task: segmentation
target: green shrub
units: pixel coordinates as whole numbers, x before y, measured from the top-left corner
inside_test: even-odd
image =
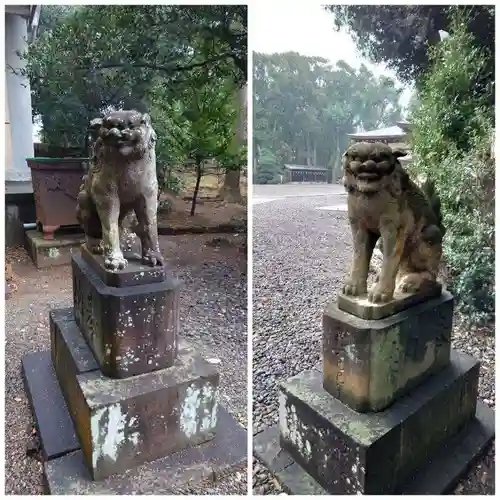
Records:
[[[279,184],[281,181],[282,167],[279,166],[277,156],[267,148],[263,148],[259,153],[257,163],[255,166],[253,174],[253,182],[256,184]]]
[[[419,106],[412,112],[412,143],[414,162],[410,172],[420,178],[430,178],[434,180],[442,205],[443,223],[447,229],[444,242],[444,260],[447,267],[449,279],[448,286],[457,300],[457,307],[472,324],[481,324],[494,319],[494,262],[495,258],[494,235],[494,162],[490,156],[493,133],[494,111],[487,103],[490,90],[479,94],[475,84],[485,62],[484,56],[473,45],[473,41],[460,14],[455,12],[450,36],[431,50],[432,67],[420,84],[418,100]]]

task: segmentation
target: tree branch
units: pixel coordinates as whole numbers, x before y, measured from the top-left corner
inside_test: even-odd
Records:
[[[227,52],[207,59],[203,61],[186,65],[181,65],[169,67],[150,63],[109,63],[87,68],[86,72],[102,70],[102,69],[121,68],[129,67],[134,68],[143,68],[170,73],[182,72],[191,70],[197,68],[206,66],[215,62],[221,61],[221,60],[233,57],[231,53]],[[81,70],[85,70],[85,68],[81,68]]]

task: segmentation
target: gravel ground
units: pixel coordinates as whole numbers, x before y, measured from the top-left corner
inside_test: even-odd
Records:
[[[240,249],[245,236],[211,235],[160,237],[160,246],[176,274],[182,281],[180,334],[198,347],[204,356],[221,359],[221,403],[247,429],[247,298],[246,255]],[[51,308],[68,307],[72,305],[71,275],[69,265],[38,271],[23,251],[7,254],[16,277],[18,289],[6,302],[6,410],[5,417],[6,435],[5,460],[6,494],[18,494],[29,495],[42,493],[42,465],[34,458],[28,457],[26,452],[33,435],[33,420],[21,378],[21,359],[26,352],[50,349],[48,314]],[[247,475],[245,466],[221,473],[215,481],[205,481],[199,485],[187,488],[182,493],[203,494],[247,494]],[[219,236],[218,244],[210,244]]]
[[[277,186],[273,191],[259,193],[272,201],[253,204],[253,411],[254,433],[278,422],[277,384],[282,380],[314,366],[320,361],[322,331],[321,316],[326,303],[335,298],[348,267],[351,250],[351,237],[345,212],[318,210],[314,208],[342,204],[346,196],[335,192],[327,196],[294,197],[280,198]],[[454,329],[454,347],[470,354],[481,360],[480,397],[487,405],[495,406],[494,376],[494,330],[472,331],[457,324]],[[494,445],[456,488],[455,494],[494,494]],[[254,459],[253,488],[254,494],[276,494],[282,491],[280,484],[258,460]],[[286,197],[297,193],[287,191]],[[302,190],[307,191],[307,185]]]

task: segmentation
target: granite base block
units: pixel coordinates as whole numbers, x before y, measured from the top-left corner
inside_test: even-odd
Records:
[[[495,431],[495,422],[493,410],[482,403],[478,403],[475,417],[463,429],[444,444],[435,454],[401,485],[397,488],[394,494],[407,495],[443,495],[451,492],[460,480],[477,461],[493,440]],[[327,495],[331,494],[322,486],[279,445],[279,426],[275,425],[255,435],[253,440],[254,454],[276,477],[286,493],[296,495]]]
[[[224,408],[220,408],[216,436],[212,440],[190,448],[185,449],[128,471],[116,474],[100,481],[93,481],[87,468],[81,450],[44,463],[44,477],[46,490],[48,494],[69,495],[108,494],[131,495],[146,494],[163,495],[186,494],[186,487],[194,485],[203,479],[211,478],[216,481],[218,476],[233,467],[247,464],[247,432]]]
[[[323,340],[324,386],[325,390],[351,408],[359,412],[381,411],[409,392],[428,377],[438,372],[448,365],[450,360],[452,319],[453,315],[453,297],[445,291],[441,296],[416,305],[399,313],[383,319],[371,320],[362,319],[340,310],[337,304],[332,303],[327,306],[323,316]]]
[[[81,246],[85,239],[84,233],[57,233],[53,239],[49,240],[44,239],[43,233],[37,230],[27,230],[26,235],[27,249],[35,265],[38,269],[70,264],[73,253],[79,252]]]
[[[35,423],[40,441],[40,451],[44,460],[49,460],[79,449],[80,447],[73,425],[52,366],[50,351],[28,353],[22,358],[22,375],[27,396],[35,418]]]
[[[179,296],[180,282],[170,275],[159,282],[116,287],[106,285],[93,267],[103,264],[96,259],[93,266],[85,259],[79,254],[72,256],[73,290],[75,320],[92,351],[104,375],[114,378],[125,378],[172,366],[176,357],[179,326]],[[159,277],[164,276],[164,268],[157,271]],[[103,271],[103,276],[110,274]],[[139,271],[136,275],[141,280]]]
[[[91,253],[86,244],[81,247],[81,256],[86,263],[95,271],[103,283],[108,286],[123,288],[124,287],[164,282],[168,277],[168,270],[166,265],[153,267],[142,263],[142,260],[139,253],[135,253],[130,251],[123,251],[124,256],[127,261],[127,265],[124,269],[110,270],[105,267],[105,255]]]
[[[217,414],[217,426],[214,438],[199,445],[184,449],[127,471],[115,474],[99,481],[93,480],[74,431],[74,427],[52,366],[50,351],[29,353],[23,360],[23,373],[29,400],[33,402],[32,407],[39,435],[44,437],[41,441],[44,460],[44,478],[47,494],[175,494],[177,490],[193,484],[206,477],[217,477],[218,473],[234,466],[245,464],[247,460],[247,433],[225,409],[219,406]]]
[[[307,371],[287,380],[280,386],[280,445],[324,488],[332,494],[391,494],[436,453],[448,441],[471,421],[476,412],[479,369],[479,363],[470,356],[453,352],[449,366],[382,412],[374,413],[357,413],[324,391],[321,372],[314,370]]]
[[[184,342],[179,343],[178,357],[173,367],[124,379],[114,379],[104,376],[92,361],[93,356],[75,322],[60,312],[51,314],[52,356],[57,377],[80,442],[85,460],[93,478],[97,480],[177,451],[209,440],[214,437],[218,412],[217,398],[219,375],[216,367],[201,358]]]
[[[439,296],[442,291],[442,286],[439,282],[430,283],[417,293],[407,293],[396,291],[392,300],[384,303],[374,303],[369,300],[367,294],[360,296],[350,296],[342,293],[338,295],[337,301],[339,309],[353,315],[363,319],[372,320],[381,319],[403,311],[413,306]]]

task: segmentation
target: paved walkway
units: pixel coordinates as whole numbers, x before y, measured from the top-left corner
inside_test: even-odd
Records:
[[[288,198],[298,198],[321,197],[323,203],[315,207],[319,210],[338,211],[344,211],[347,209],[346,204],[346,195],[344,187],[339,184],[305,184],[256,185],[254,185],[251,200],[251,205],[258,205]],[[324,205],[325,197],[328,197],[328,201],[332,200],[332,204]]]

